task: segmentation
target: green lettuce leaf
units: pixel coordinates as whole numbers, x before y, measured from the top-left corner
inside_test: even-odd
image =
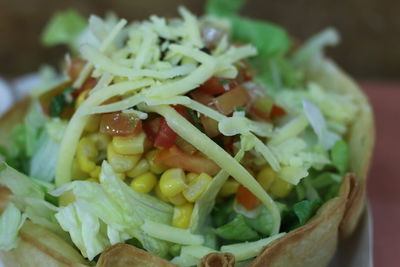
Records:
[[[104,160],[100,180],[100,184],[86,181],[76,181],[66,184],[52,192],[52,194],[58,196],[70,191],[74,194],[76,201],[65,207],[60,208],[56,216],[57,219],[62,228],[70,234],[73,242],[79,248],[83,255],[87,257],[91,260],[109,245],[115,244],[132,238],[136,238],[146,250],[154,254],[164,257],[168,254],[168,249],[169,243],[152,237],[144,232],[141,227],[146,220],[170,225],[172,217],[173,208],[169,205],[147,194],[143,194],[135,191],[122,181],[116,174],[108,163]]]
[[[231,221],[224,225],[215,229],[215,233],[220,237],[226,240],[245,241],[255,240],[260,237],[259,236],[257,232],[255,231],[249,226],[246,223],[244,216],[240,214],[237,214],[235,218]]]
[[[298,219],[298,223],[297,227],[304,225],[314,214],[316,210],[320,207],[322,203],[321,199],[316,199],[312,201],[308,200],[304,200],[297,203],[293,205],[293,210]]]
[[[13,203],[9,203],[7,207],[3,212],[0,217],[0,250],[8,251],[12,249],[17,247],[18,241],[18,234],[19,230],[22,226],[26,218],[20,211]]]
[[[79,47],[76,47],[77,43],[76,41],[78,37],[87,26],[87,23],[84,17],[74,10],[70,9],[65,11],[56,13],[49,22],[45,28],[41,38],[43,45],[48,46],[52,46],[62,44],[68,45],[71,49],[75,50]]]
[[[223,16],[232,15],[234,14],[245,4],[246,0],[210,0],[206,2],[206,4],[205,8],[206,14],[211,14],[217,16]]]
[[[338,140],[334,145],[332,149],[330,154],[332,161],[332,163],[335,167],[342,175],[346,172],[348,168],[349,158],[349,150],[348,146],[345,141],[341,140]]]

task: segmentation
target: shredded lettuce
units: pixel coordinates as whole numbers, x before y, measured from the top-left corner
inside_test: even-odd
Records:
[[[59,196],[67,192],[72,191],[76,201],[65,207],[61,207],[56,215],[58,222],[65,231],[69,232],[74,243],[80,250],[82,254],[91,260],[109,245],[127,240],[133,237],[139,240],[146,250],[162,257],[166,256],[168,252],[168,243],[164,241],[154,238],[144,232],[141,228],[144,221],[148,220],[163,224],[170,224],[173,210],[171,206],[149,195],[136,192],[121,180],[105,160],[102,165],[102,169],[100,179],[100,184],[86,181],[75,181],[67,184],[53,191],[53,195]]]
[[[0,217],[0,250],[8,251],[12,249],[17,247],[18,243],[18,234],[19,230],[22,226],[26,218],[20,211],[13,203],[9,203],[7,207],[3,212]]]

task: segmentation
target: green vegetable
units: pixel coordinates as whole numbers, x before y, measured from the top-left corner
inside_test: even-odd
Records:
[[[208,0],[206,3],[205,10],[207,14],[211,14],[217,16],[226,16],[233,15],[245,4],[246,0]]]
[[[312,201],[308,200],[304,200],[297,203],[293,205],[293,210],[298,219],[298,227],[305,224],[311,216],[313,216],[315,212],[320,206],[323,202],[319,199],[317,199]]]
[[[52,192],[54,196],[59,196],[68,191],[72,191],[75,196],[76,201],[65,207],[60,208],[56,215],[57,220],[63,229],[69,233],[75,245],[79,248],[83,255],[91,260],[108,246],[120,242],[133,238],[137,238],[146,250],[159,256],[164,257],[168,254],[168,243],[164,241],[154,238],[144,232],[141,227],[146,220],[162,224],[169,224],[172,218],[173,207],[147,194],[138,193],[122,181],[116,174],[108,163],[105,160],[102,165],[102,170],[100,178],[100,184],[86,181],[76,181],[66,184]]]
[[[262,208],[259,215],[255,218],[250,218],[246,217],[245,220],[246,224],[250,226],[251,228],[264,235],[265,236],[267,236],[271,234],[273,226],[273,218],[270,212],[264,207],[262,207]]]
[[[12,249],[17,247],[18,237],[18,233],[24,222],[26,217],[22,215],[20,211],[13,203],[9,203],[7,207],[3,212],[0,217],[0,250],[8,251]]]
[[[230,222],[222,226],[215,229],[216,234],[220,237],[227,240],[246,241],[255,240],[260,237],[259,236],[257,232],[247,225],[244,216],[240,214],[237,214],[235,218]]]
[[[333,147],[330,154],[332,161],[332,163],[335,167],[342,175],[346,172],[348,168],[349,158],[349,149],[347,143],[342,140],[338,140]]]
[[[77,40],[79,36],[82,32],[87,26],[86,19],[74,10],[68,10],[61,12],[55,14],[47,25],[41,37],[42,45],[48,46],[52,46],[62,44],[68,45],[71,49],[76,51],[78,49],[77,44]]]
[[[65,108],[68,107],[75,105],[74,104],[71,94],[75,89],[71,87],[66,87],[68,88],[65,88],[63,93],[55,96],[51,99],[49,109],[49,115],[52,117],[59,117]]]
[[[227,19],[231,22],[232,40],[254,45],[258,51],[258,55],[250,61],[257,72],[257,80],[274,88],[280,88],[284,85],[290,87],[294,87],[298,85],[303,75],[299,70],[295,70],[287,60],[282,57],[288,52],[291,45],[290,39],[286,31],[281,27],[269,22],[261,21],[243,17],[237,14],[239,10],[245,2],[245,0],[236,0],[232,1],[226,0],[209,0],[206,4],[206,13],[212,15],[222,17]]]

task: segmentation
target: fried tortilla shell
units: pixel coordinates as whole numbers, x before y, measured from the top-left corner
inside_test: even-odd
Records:
[[[109,247],[102,253],[96,266],[97,267],[116,267],[137,266],[160,267],[178,267],[178,266],[155,255],[147,252],[143,250],[130,245],[120,243]]]
[[[350,148],[350,173],[343,180],[338,196],[326,202],[306,225],[292,231],[264,247],[257,258],[249,265],[254,267],[263,266],[299,266],[318,267],[327,265],[335,252],[339,237],[345,238],[353,232],[357,225],[365,206],[366,179],[371,158],[374,140],[374,128],[372,111],[367,99],[358,86],[332,62],[324,58],[307,66],[307,78],[320,84],[326,89],[353,96],[359,109],[356,120],[350,127],[349,133],[346,137]],[[21,241],[18,247],[8,252],[1,252],[0,256],[7,266],[84,266],[85,262],[78,252],[62,240],[45,229],[29,222],[22,229],[20,236]],[[108,248],[100,257],[97,266],[101,267],[112,266],[176,266],[147,252],[125,244],[118,244]],[[212,253],[204,257],[199,264],[205,267],[225,267],[234,266],[234,259],[231,255]],[[11,129],[11,125],[22,119],[25,109],[22,103],[17,109],[8,113],[6,119],[0,120],[0,127],[3,132],[0,136],[0,143],[5,143],[5,129]],[[43,243],[43,237],[48,235],[52,241],[48,243]],[[64,246],[68,249],[64,251],[58,250]],[[37,235],[32,233],[41,233],[41,235]]]

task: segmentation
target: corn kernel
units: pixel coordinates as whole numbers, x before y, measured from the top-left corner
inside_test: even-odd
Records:
[[[163,173],[160,179],[160,188],[162,192],[166,197],[170,197],[175,196],[181,192],[183,191],[183,190],[186,186],[184,179],[185,179],[185,175],[182,169],[177,168],[173,168],[168,170]]]
[[[287,196],[291,191],[293,187],[293,185],[282,179],[278,178],[273,182],[273,183],[270,189],[271,193],[276,197],[282,198]]]
[[[79,141],[77,149],[77,158],[80,168],[85,172],[90,173],[96,166],[94,160],[97,158],[98,152],[95,145],[93,141],[85,137]]]
[[[72,179],[75,180],[84,180],[88,178],[89,176],[86,172],[82,171],[82,170],[79,164],[77,159],[75,158],[72,164]]]
[[[135,190],[142,193],[149,193],[154,187],[157,183],[157,178],[153,173],[149,172],[146,173],[141,175],[137,177],[131,182],[130,186]]]
[[[91,133],[96,132],[99,130],[100,120],[101,119],[99,115],[91,115],[88,120],[87,124],[85,126],[84,130]]]
[[[202,173],[192,180],[186,189],[184,189],[183,194],[186,199],[190,202],[194,202],[198,200],[207,188],[211,181],[212,181],[212,177],[205,173]]]
[[[174,209],[172,224],[175,228],[176,227],[184,229],[188,228],[193,210],[193,204],[191,203],[187,203],[185,204],[180,206],[176,206]]]
[[[150,167],[148,162],[146,159],[142,158],[133,169],[127,172],[126,175],[129,177],[134,178],[145,173],[149,171]]]
[[[89,135],[88,134],[87,138],[91,139],[95,144],[98,150],[106,150],[108,145],[111,141],[111,136],[101,133],[93,133]]]
[[[223,197],[227,197],[232,195],[236,193],[238,189],[239,185],[239,184],[236,180],[230,179],[228,179],[224,184],[219,192],[219,196]]]
[[[112,141],[113,147],[116,152],[125,155],[136,154],[140,154],[144,152],[144,144],[146,137],[145,133],[141,132],[139,135],[135,136],[126,136],[128,137],[115,136]]]
[[[176,206],[179,206],[184,204],[188,202],[187,201],[185,197],[184,197],[182,193],[181,193],[177,194],[178,195],[172,197],[168,197],[169,202],[170,202]]]
[[[76,101],[75,105],[75,109],[78,109],[81,104],[83,103],[87,96],[89,92],[89,90],[86,90],[81,93],[79,95]]]
[[[134,155],[123,155],[116,152],[113,147],[111,143],[110,143],[107,148],[107,159],[110,164],[116,172],[123,173],[128,171],[134,168],[140,159],[141,155],[140,154]]]
[[[156,174],[160,174],[167,170],[169,167],[161,163],[155,163],[154,161],[156,154],[158,151],[155,149],[146,153],[145,157],[147,160],[150,166],[150,170],[154,173]]]
[[[263,188],[266,191],[268,191],[275,180],[276,180],[277,176],[276,172],[275,172],[268,166],[266,166],[258,173],[256,178],[259,183]]]
[[[116,173],[117,177],[121,180],[124,181],[126,179],[126,175],[123,173]]]
[[[95,168],[90,172],[90,176],[93,178],[99,178],[100,176],[101,171],[101,167],[99,166],[95,166]]]
[[[169,202],[169,200],[161,191],[160,187],[160,183],[157,183],[157,184],[154,191],[155,191],[156,196],[161,200],[165,202]]]
[[[199,174],[191,172],[187,174],[186,175],[186,179],[187,183],[189,183],[199,176]]]

